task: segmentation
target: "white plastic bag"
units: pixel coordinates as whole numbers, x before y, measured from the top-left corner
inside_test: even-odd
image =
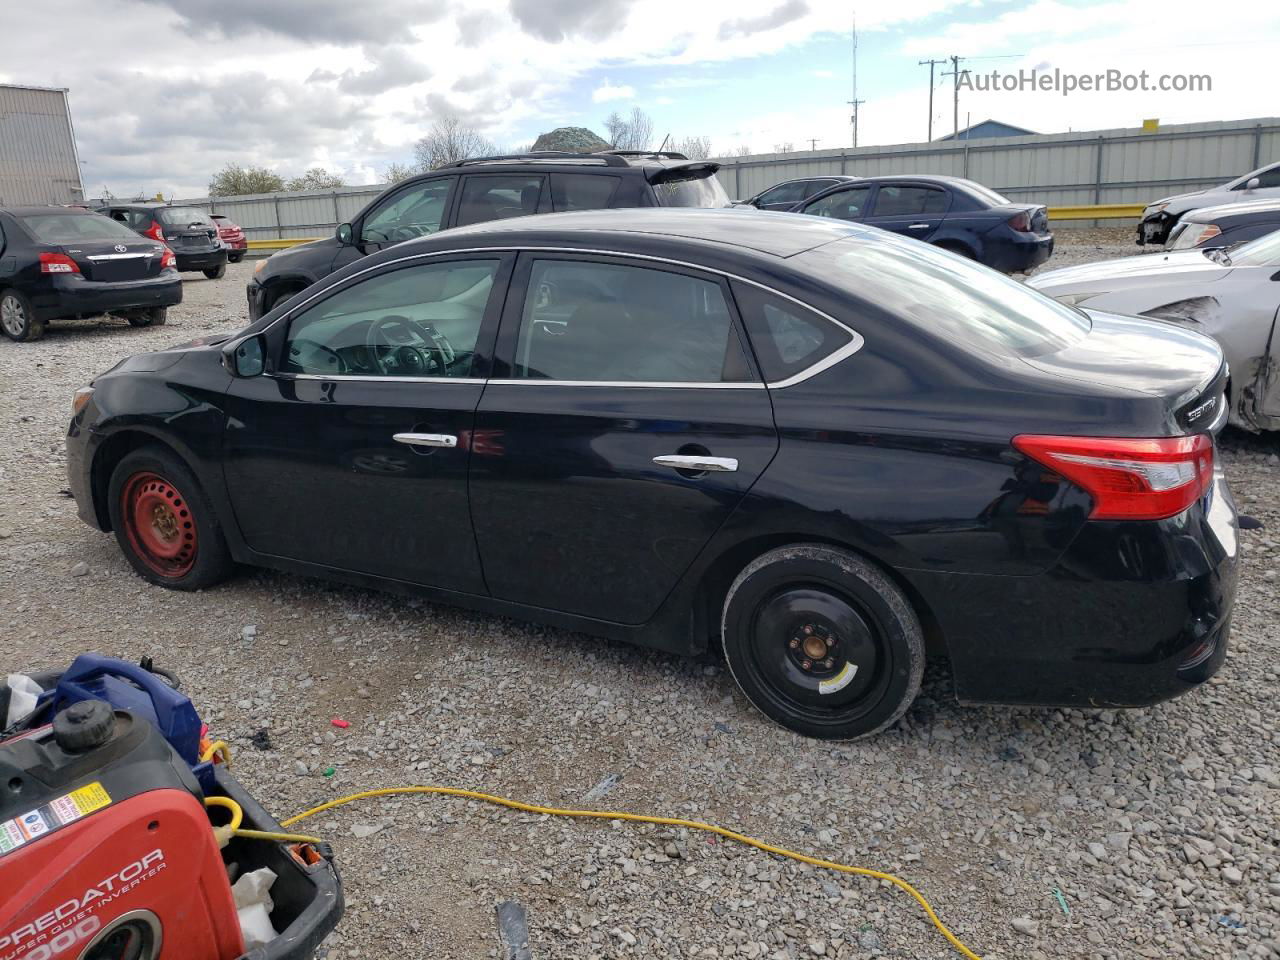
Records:
[[[268,917],[275,906],[269,892],[277,876],[270,868],[264,867],[243,875],[231,886],[246,950],[267,944],[278,935]]]
[[[26,675],[16,674],[8,674],[7,679],[7,686],[10,692],[7,714],[3,726],[6,728],[25,718],[36,708],[37,698],[43,692],[42,688]]]

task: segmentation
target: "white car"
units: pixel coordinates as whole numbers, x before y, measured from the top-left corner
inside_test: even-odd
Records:
[[[1280,162],[1275,162],[1216,187],[1157,200],[1145,208],[1137,228],[1137,244],[1164,244],[1181,215],[1193,209],[1249,200],[1280,198]]]
[[[1050,271],[1031,277],[1027,284],[1063,302],[1086,309],[1141,316],[1177,323],[1214,337],[1220,343],[1230,368],[1228,390],[1230,423],[1251,430],[1280,430],[1280,334],[1276,327],[1280,308],[1280,230],[1233,248],[1195,249],[1131,257]]]

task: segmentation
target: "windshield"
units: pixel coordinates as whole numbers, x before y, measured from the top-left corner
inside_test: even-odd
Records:
[[[933,247],[887,235],[852,237],[826,244],[798,256],[797,260],[857,297],[877,305],[921,329],[960,344],[983,347],[1005,356],[1038,356],[1058,351],[1086,336],[1091,325],[1085,314],[991,269]]]
[[[1233,249],[1228,253],[1230,266],[1280,266],[1280,229]]]
[[[139,235],[124,225],[100,214],[50,214],[46,215],[29,215],[19,218],[28,230],[40,241],[51,244],[64,244],[95,240],[137,240]]]
[[[670,180],[653,184],[660,206],[679,207],[717,208],[732,206],[732,202],[714,173],[694,179]]]
[[[157,216],[164,225],[177,226],[211,222],[209,214],[200,208],[176,207],[157,209]]]

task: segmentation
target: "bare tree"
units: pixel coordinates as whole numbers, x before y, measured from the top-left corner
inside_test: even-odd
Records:
[[[383,182],[390,184],[398,183],[420,172],[419,168],[412,164],[408,164],[392,162],[384,170],[382,176]]]
[[[490,155],[497,152],[496,146],[476,129],[465,125],[461,119],[454,115],[443,115],[436,120],[427,134],[415,143],[415,156],[419,166],[425,171],[472,157]]]
[[[789,153],[794,152],[794,144],[790,141],[774,144],[773,153]]]
[[[734,148],[729,155],[742,157],[751,156],[753,152],[751,146],[747,144],[741,144]]]
[[[647,113],[638,107],[634,107],[629,116],[623,117],[616,110],[603,122],[611,145],[615,150],[650,150],[653,134],[653,120]]]
[[[672,148],[676,151],[682,153],[692,160],[704,160],[711,156],[711,143],[708,136],[690,136],[679,139],[672,139]]]
[[[303,175],[289,179],[284,187],[288,190],[296,191],[330,189],[345,186],[345,181],[340,175],[332,173],[321,167],[309,168]]]

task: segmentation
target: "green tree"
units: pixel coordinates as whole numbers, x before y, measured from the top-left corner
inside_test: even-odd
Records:
[[[286,188],[283,179],[278,175],[263,167],[244,167],[235,163],[229,163],[213,176],[208,187],[208,194],[212,197],[245,195],[278,192]]]
[[[312,167],[300,176],[292,178],[286,183],[286,189],[290,191],[318,190],[335,188],[345,186],[345,180],[338,174],[332,173],[321,167]]]

